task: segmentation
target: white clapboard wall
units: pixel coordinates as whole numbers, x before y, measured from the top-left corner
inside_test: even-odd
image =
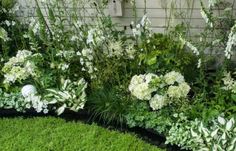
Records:
[[[130,3],[123,0],[122,13],[117,16],[113,16],[112,19],[115,23],[117,23],[119,28],[124,28],[126,25],[127,29],[128,29],[131,22],[140,20],[144,14],[145,11],[152,24],[152,28],[154,32],[164,32],[166,28],[169,24],[175,25],[181,23],[182,19],[181,15],[170,15],[170,9],[174,10],[174,12],[180,13],[184,16],[185,20],[190,23],[191,31],[192,33],[196,33],[202,30],[205,25],[205,22],[201,16],[200,9],[201,9],[200,0],[146,0],[146,4],[144,0],[135,0],[136,8],[134,13],[133,7]],[[21,17],[31,17],[35,16],[35,4],[34,0],[17,0],[21,4],[20,9],[23,11],[18,15]],[[89,12],[87,15],[88,18],[94,16],[96,11],[91,6],[86,6],[87,11]],[[109,6],[105,11],[106,15],[114,15]],[[208,0],[203,0],[205,6],[208,7]],[[232,3],[235,0],[225,0]],[[236,13],[236,6],[233,7]],[[121,0],[114,0],[119,2]],[[136,18],[135,15],[133,15],[136,14]],[[190,10],[189,8],[190,5]]]

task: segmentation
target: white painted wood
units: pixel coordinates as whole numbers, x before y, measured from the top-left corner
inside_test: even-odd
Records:
[[[113,14],[111,12],[111,8],[105,8],[105,14],[113,16],[112,18],[113,22],[118,24],[119,28],[123,29],[124,26],[129,27],[130,23],[136,20],[137,22],[141,19],[145,12],[151,21],[153,30],[159,32],[164,32],[164,28],[168,26],[168,20],[172,19],[171,23],[174,25],[180,24],[183,18],[179,15],[170,15],[170,8],[174,8],[175,12],[181,11],[186,21],[190,23],[192,33],[197,33],[204,28],[206,22],[202,19],[200,11],[201,6],[200,4],[200,0],[141,0],[135,0],[136,4],[136,9],[134,13],[133,8],[130,3],[125,1],[127,0],[123,0],[124,7],[122,12],[117,12]],[[35,9],[35,4],[34,0],[18,0],[21,5],[21,13],[19,13],[19,17],[29,17],[36,16]],[[95,5],[87,3],[84,6],[87,12],[83,15],[88,18],[91,18],[98,15],[95,9]],[[69,4],[67,10],[69,11],[75,8],[79,11],[83,8],[80,4],[74,5],[71,0],[65,1]],[[207,7],[208,5],[208,0],[203,0],[204,5]],[[43,13],[45,17],[48,14],[45,12],[45,8],[42,7]],[[193,6],[193,9],[189,9],[188,5],[189,6]],[[233,0],[225,0],[232,3]],[[234,7],[236,13],[236,3]],[[145,7],[145,1],[147,2]],[[95,0],[93,1],[99,1]],[[108,1],[114,1],[110,0]],[[117,0],[115,1],[121,1]],[[82,0],[77,0],[80,1]]]
[[[109,0],[108,5],[109,11],[109,15],[113,16],[117,16],[115,17],[119,16],[119,17],[123,16],[123,1],[121,0]]]

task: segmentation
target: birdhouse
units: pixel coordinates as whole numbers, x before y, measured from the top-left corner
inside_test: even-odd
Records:
[[[122,1],[124,0],[109,0],[109,5],[108,3],[109,8],[109,12],[111,16],[122,16],[123,14],[123,7],[122,6],[123,2]]]

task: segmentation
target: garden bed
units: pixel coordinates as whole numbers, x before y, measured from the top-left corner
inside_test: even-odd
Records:
[[[35,17],[24,22],[18,19],[14,1],[2,0],[0,4],[0,100],[1,116],[12,117],[58,116],[69,122],[74,121],[82,121],[89,124],[94,122],[108,129],[115,129],[124,132],[135,132],[142,138],[153,144],[174,150],[179,150],[174,145],[178,146],[182,149],[197,151],[201,150],[236,151],[236,75],[233,57],[236,49],[236,29],[234,9],[234,2],[230,3],[222,0],[210,1],[208,6],[200,0],[201,14],[205,23],[204,31],[195,35],[190,35],[190,23],[184,21],[178,25],[168,28],[166,33],[154,33],[148,14],[132,21],[129,28],[120,29],[106,13],[108,1],[94,2],[87,0],[61,0],[43,1],[35,0]],[[92,18],[87,17],[87,3],[93,8],[97,15]],[[132,0],[133,10],[135,16],[135,1]],[[216,65],[214,70],[209,67]],[[225,55],[220,57],[214,54]],[[128,29],[132,34],[127,34]]]

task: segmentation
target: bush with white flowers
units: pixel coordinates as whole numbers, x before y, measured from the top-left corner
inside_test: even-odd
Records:
[[[148,100],[150,104],[150,106],[153,110],[157,110],[169,104],[177,102],[179,100],[185,99],[190,90],[190,86],[185,82],[184,78],[180,73],[175,71],[172,71],[164,75],[158,76],[151,73],[150,73],[142,75],[136,75],[132,77],[129,87],[129,90],[133,96],[134,96],[140,100]]]
[[[39,70],[37,70],[37,66],[36,66],[38,62],[36,60],[42,59],[42,55],[39,53],[35,53],[34,55],[31,51],[27,50],[19,50],[16,55],[15,57],[10,58],[8,62],[5,63],[3,68],[2,69],[5,79],[4,78],[4,83],[10,85],[15,83],[16,82],[21,82],[24,80],[29,79],[27,78],[32,77],[34,78],[38,76],[39,76]]]

